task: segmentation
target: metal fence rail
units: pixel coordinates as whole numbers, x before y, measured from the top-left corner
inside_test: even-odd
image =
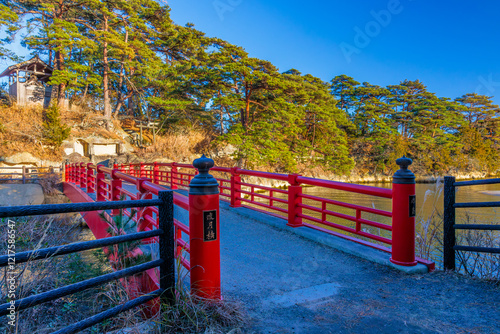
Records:
[[[63,167],[31,167],[23,166],[21,167],[0,167],[0,170],[16,170],[13,172],[4,172],[0,173],[0,181],[20,181],[24,184],[29,181],[39,180],[49,175],[56,174],[62,177]]]
[[[15,301],[15,310],[19,311],[78,292],[121,278],[143,272],[147,270],[159,267],[160,276],[159,289],[69,326],[55,333],[74,333],[99,323],[127,310],[159,297],[161,302],[170,304],[175,301],[175,291],[174,227],[173,218],[173,196],[172,191],[160,191],[157,199],[151,200],[122,201],[95,203],[77,203],[46,205],[7,207],[0,208],[0,218],[59,213],[122,209],[124,208],[158,206],[158,229],[96,240],[76,243],[14,254],[15,264],[83,251],[135,240],[140,240],[153,237],[159,237],[159,259],[131,267],[56,289],[20,299]],[[0,259],[0,267],[6,267],[13,255],[2,255]],[[7,308],[12,304],[7,303],[0,305],[0,316],[5,316],[11,311]]]
[[[456,230],[484,230],[489,231],[500,230],[500,225],[472,224],[456,224],[456,208],[470,208],[493,207],[500,207],[500,202],[482,202],[460,203],[456,203],[456,199],[455,195],[456,187],[467,186],[490,184],[500,184],[500,179],[494,179],[456,182],[455,177],[449,176],[445,176],[444,183],[444,236],[443,243],[444,247],[443,260],[443,265],[445,269],[452,270],[456,270],[456,251],[480,252],[487,253],[493,253],[500,254],[500,248],[483,247],[475,246],[456,245]]]

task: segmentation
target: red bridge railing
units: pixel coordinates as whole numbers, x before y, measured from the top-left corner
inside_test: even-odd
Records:
[[[75,163],[66,165],[65,181],[76,184],[83,188],[86,188],[87,193],[96,193],[96,201],[108,201],[131,200],[150,199],[160,191],[165,189],[152,182],[147,176],[152,174],[141,174],[140,169],[136,172],[133,167],[128,169],[122,168],[109,168],[99,165],[80,163]],[[190,250],[188,241],[189,237],[189,227],[185,224],[174,218],[175,235],[176,257],[187,270],[190,270],[189,256]],[[158,229],[158,208],[154,207],[148,207],[137,209],[134,215],[132,210],[123,210],[124,215],[131,218],[137,225],[137,232],[153,230],[153,227]],[[174,204],[183,209],[189,211],[189,205],[187,197],[174,192]],[[136,193],[123,187],[123,183],[135,186]],[[147,244],[157,242],[157,238],[143,239],[143,243]],[[111,215],[119,214],[116,209]]]
[[[245,207],[286,220],[288,226],[310,228],[374,248],[392,254],[391,261],[399,265],[411,266],[419,262],[425,264],[430,270],[434,270],[434,263],[423,259],[415,258],[414,246],[415,240],[415,226],[414,207],[415,192],[414,175],[406,169],[412,160],[403,157],[397,161],[403,164],[401,169],[393,176],[403,181],[394,182],[392,189],[345,183],[306,177],[296,174],[281,174],[241,169],[236,167],[214,167],[210,170],[219,183],[220,199],[229,203],[231,207]],[[105,177],[99,186],[92,174],[87,172],[95,167],[82,164],[70,166],[69,177],[77,183],[84,177],[101,192],[104,200],[125,194],[131,199],[132,195],[120,187],[114,191],[117,195],[109,195],[112,190],[112,177],[137,185],[138,194],[149,193],[155,194],[157,185],[166,186],[172,189],[188,189],[190,182],[197,173],[196,168],[189,164],[153,162],[155,163],[114,164],[115,173],[109,168],[99,167]],[[312,186],[378,197],[392,201],[392,211],[387,211],[303,193],[303,186]],[[189,227],[176,221],[176,230],[177,256],[181,256],[182,250],[189,254],[189,246],[182,238],[183,234],[189,235]],[[175,193],[174,202],[187,210],[187,197]],[[181,257],[184,266],[189,269],[189,261]],[[260,183],[279,184],[281,186],[267,186]],[[152,219],[148,215],[146,222],[152,224]],[[404,172],[397,176],[400,171]]]

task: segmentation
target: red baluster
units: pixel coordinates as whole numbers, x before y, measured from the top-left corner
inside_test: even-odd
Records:
[[[92,167],[92,163],[88,163],[87,166],[87,175],[86,179],[87,183],[86,189],[87,187],[87,193],[93,193],[95,192],[94,185],[94,172]]]
[[[97,165],[96,187],[96,201],[105,201],[106,199],[104,195],[105,187],[106,184],[104,182],[105,178],[105,174],[101,169],[102,165]]]
[[[288,221],[287,225],[293,227],[298,227],[302,226],[302,219],[297,215],[302,214],[302,208],[297,205],[302,204],[302,198],[298,195],[302,194],[302,188],[297,180],[298,174],[290,174],[288,177],[288,181],[290,185],[288,188]]]
[[[173,190],[178,189],[177,183],[178,173],[177,175],[178,169],[177,171],[176,163],[174,162],[172,163],[171,172],[171,189]]]
[[[231,170],[230,186],[231,190],[231,197],[230,206],[233,207],[240,207],[242,206],[241,197],[241,177],[238,173],[238,168],[234,166]]]
[[[120,201],[121,199],[121,193],[120,189],[122,186],[122,180],[117,177],[116,174],[117,170],[113,170],[111,174],[112,179],[111,180],[111,200],[114,201]],[[112,215],[115,216],[120,214],[120,209],[113,209],[112,211]]]

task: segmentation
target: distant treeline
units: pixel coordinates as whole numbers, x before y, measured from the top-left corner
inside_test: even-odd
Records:
[[[415,160],[420,172],[441,172],[449,169],[495,171],[499,168],[499,109],[486,95],[467,94],[453,100],[439,97],[428,91],[420,81],[405,80],[398,84],[384,87],[359,82],[341,74],[328,83],[308,74],[304,75],[293,69],[281,72],[270,62],[248,56],[244,49],[217,38],[207,37],[191,25],[179,26],[171,21],[168,7],[151,0],[83,0],[77,1],[33,0],[12,1],[0,0],[0,27],[13,37],[24,25],[28,33],[22,37],[25,44],[55,68],[51,83],[59,87],[59,100],[68,97],[74,102],[98,110],[109,120],[122,114],[162,121],[166,130],[194,126],[208,130],[215,143],[230,143],[238,147],[235,158],[247,167],[266,166],[275,171],[294,172],[301,166],[319,166],[337,174],[348,173],[354,168],[363,173],[388,173],[394,171],[396,158],[406,154]],[[0,42],[0,57],[16,58],[8,49],[8,39]]]

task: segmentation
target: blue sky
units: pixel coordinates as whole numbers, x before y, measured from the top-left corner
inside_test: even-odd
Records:
[[[500,105],[500,19],[500,2],[492,0],[476,1],[382,0],[320,1],[272,0],[170,0],[171,18],[178,24],[194,23],[196,28],[211,36],[216,36],[243,47],[251,56],[271,61],[282,71],[295,68],[305,74],[309,73],[327,81],[340,74],[347,74],[360,82],[364,81],[383,86],[396,84],[405,79],[413,80],[418,79],[439,96],[453,98],[473,92],[495,97],[494,102]],[[19,45],[13,45],[14,50],[20,54],[27,54]],[[10,63],[0,62],[1,69]]]
[[[293,68],[319,77],[326,81],[340,74],[346,74],[361,82],[365,81],[382,86],[396,84],[405,79],[413,80],[418,79],[439,96],[454,98],[472,92],[495,97],[494,102],[500,104],[500,2],[491,0],[480,1],[378,0],[325,1],[263,0],[172,0],[167,3],[172,7],[171,16],[177,24],[194,23],[196,28],[211,36],[216,36],[243,47],[251,56],[269,60],[283,71]]]

